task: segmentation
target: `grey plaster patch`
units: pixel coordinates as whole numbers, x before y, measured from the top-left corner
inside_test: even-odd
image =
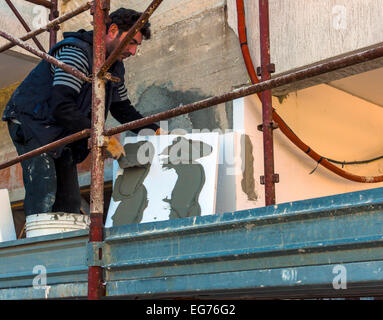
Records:
[[[174,169],[178,177],[171,195],[171,199],[166,198],[162,200],[170,204],[170,212],[169,219],[182,218],[201,215],[201,208],[199,204],[199,196],[205,181],[205,174],[203,166],[195,160],[207,156],[212,152],[213,147],[201,141],[195,141],[187,139],[183,137],[177,137],[170,146],[164,149],[160,154],[168,156],[162,165],[165,170]]]
[[[138,167],[150,165],[153,158],[154,152],[154,148],[152,144],[148,141],[138,141],[140,142],[129,144],[124,145],[125,156],[121,157],[118,161],[120,168],[125,169],[132,167]]]
[[[242,162],[242,167],[244,168],[241,183],[242,190],[247,196],[249,201],[257,201],[258,197],[255,191],[254,167],[253,146],[250,137],[247,135],[241,135],[241,142],[242,150],[241,154]]]
[[[228,127],[227,129],[233,129],[233,101],[229,101],[225,103],[226,115],[227,115]]]
[[[112,218],[114,226],[136,223],[140,223],[142,219],[144,210],[145,210],[148,204],[147,191],[143,183],[149,172],[154,153],[154,147],[149,141],[141,141],[133,144],[125,144],[124,148],[126,156],[120,158],[118,162],[120,167],[123,169],[123,174],[117,177],[113,190],[112,196],[114,201],[121,201],[118,206]],[[148,151],[145,155],[145,161],[139,156],[142,146]]]
[[[135,107],[144,115],[148,115],[164,111],[206,99],[210,97],[202,93],[202,90],[197,89],[182,91],[173,89],[172,82],[165,85],[156,85],[154,84],[139,92],[140,97]],[[168,120],[168,130],[170,131],[174,129],[183,129],[190,133],[192,129],[206,129],[213,130],[218,128],[222,129],[226,129],[228,123],[225,105],[221,105],[202,110],[193,112],[186,115],[182,115]]]

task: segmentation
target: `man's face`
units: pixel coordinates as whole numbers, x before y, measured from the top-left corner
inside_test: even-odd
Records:
[[[123,32],[120,36],[117,24],[112,24],[110,27],[106,36],[106,42],[107,56],[109,56],[114,49],[117,48],[124,38],[128,31]],[[142,44],[142,35],[139,31],[130,42],[126,45],[124,49],[121,53],[117,59],[121,61],[127,58],[136,54],[138,46]]]

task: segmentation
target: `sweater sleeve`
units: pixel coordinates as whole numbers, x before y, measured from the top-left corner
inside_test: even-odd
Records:
[[[51,71],[53,78],[53,86],[51,96],[48,102],[54,118],[59,125],[67,129],[72,133],[91,127],[90,117],[82,115],[79,110],[76,102],[81,89],[84,84],[84,80],[79,79],[72,75],[53,65],[51,65]],[[78,47],[67,45],[69,46],[64,46],[57,50],[54,55],[57,59],[86,74],[89,75],[89,65],[85,53]]]
[[[143,117],[132,105],[129,99],[126,98],[125,100],[117,102],[113,102],[111,105],[110,110],[112,116],[118,121],[122,124],[126,123],[143,118]],[[130,130],[133,132],[137,134],[143,129],[151,129],[155,132],[159,127],[157,124],[153,123],[136,129]]]

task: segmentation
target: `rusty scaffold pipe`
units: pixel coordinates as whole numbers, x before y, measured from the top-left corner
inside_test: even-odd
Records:
[[[275,183],[278,181],[277,176],[274,172],[274,152],[273,131],[275,127],[273,122],[272,111],[272,95],[271,90],[266,90],[262,92],[262,122],[263,140],[264,162],[264,175],[261,181],[265,186],[265,205],[267,206],[275,204],[276,200],[275,189]],[[270,59],[270,43],[269,20],[269,4],[268,0],[259,0],[260,45],[261,53],[261,65],[260,69],[261,79],[263,82],[271,79],[271,72],[274,71]]]
[[[54,150],[59,147],[76,141],[90,136],[90,129],[86,129],[66,137],[58,140],[51,143],[35,149],[6,162],[0,164],[0,169],[3,169],[18,163],[25,160],[32,158],[48,151]]]
[[[92,89],[92,126],[90,144],[91,142],[91,177],[90,200],[90,218],[89,243],[96,246],[103,241],[103,223],[104,201],[104,158],[105,146],[103,133],[105,122],[105,81],[103,77],[98,76],[101,66],[104,64],[106,56],[106,47],[105,43],[106,31],[106,26],[105,22],[109,12],[110,4],[109,0],[95,0],[95,4],[93,12],[93,23],[94,27],[93,42],[93,66]],[[88,300],[98,300],[105,295],[105,288],[103,284],[103,269],[99,263],[94,265],[89,265],[88,272]],[[98,248],[98,259],[102,260],[102,249]]]
[[[49,47],[52,48],[57,42],[57,32],[59,29],[59,27],[56,23],[49,31]],[[58,0],[51,0],[52,7],[51,5],[49,16],[49,20],[51,21],[58,17],[59,16],[58,7]]]
[[[135,24],[132,26],[121,42],[118,47],[114,49],[105,62],[101,68],[99,74],[102,78],[108,70],[113,64],[126,46],[140,30],[148,21],[150,17],[162,2],[164,0],[154,0],[149,6],[142,14]]]
[[[20,38],[20,40],[25,41],[30,39],[40,34],[53,28],[57,25],[62,23],[82,13],[91,8],[93,2],[87,2],[74,10],[63,15],[49,22],[47,25],[33,31],[29,32]],[[13,47],[17,45],[12,42],[9,43],[4,45],[0,47],[0,53]]]

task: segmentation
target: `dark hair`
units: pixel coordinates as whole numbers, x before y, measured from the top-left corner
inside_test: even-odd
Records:
[[[106,26],[108,31],[111,24],[116,24],[120,32],[121,33],[129,30],[136,22],[140,17],[143,14],[132,9],[121,8],[109,14],[109,20]],[[150,27],[150,23],[148,21],[140,30],[145,39],[150,39],[151,33]]]

